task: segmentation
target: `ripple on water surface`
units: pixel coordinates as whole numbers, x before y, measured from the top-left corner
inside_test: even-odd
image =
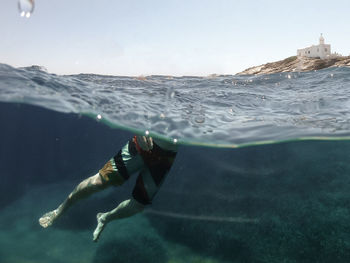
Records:
[[[324,70],[302,73],[297,72],[255,76],[239,76],[231,75],[208,77],[184,77],[150,76],[140,78],[117,76],[107,76],[87,74],[60,76],[48,73],[40,67],[15,68],[0,63],[0,101],[28,103],[63,112],[71,112],[88,115],[111,126],[127,129],[142,133],[147,130],[153,136],[161,136],[184,143],[194,143],[227,146],[242,145],[254,142],[265,142],[289,140],[297,138],[336,138],[347,139],[350,134],[350,110],[349,91],[350,87],[349,68],[332,68]]]

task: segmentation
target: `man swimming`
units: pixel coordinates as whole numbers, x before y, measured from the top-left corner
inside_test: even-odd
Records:
[[[144,136],[134,136],[114,157],[109,160],[97,174],[88,178],[81,182],[58,208],[43,215],[39,220],[40,225],[45,228],[51,225],[70,207],[76,202],[110,186],[121,186],[134,173],[139,172],[132,194],[131,198],[122,202],[114,209],[108,212],[97,214],[97,226],[93,234],[93,241],[97,241],[106,224],[113,220],[129,217],[142,211],[146,205],[151,204],[153,198],[164,180],[174,161],[177,151],[177,145],[163,140],[155,140],[150,137]]]

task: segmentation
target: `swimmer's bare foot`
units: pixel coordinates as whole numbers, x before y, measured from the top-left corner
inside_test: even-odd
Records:
[[[96,242],[98,241],[99,237],[103,230],[105,226],[106,222],[105,218],[103,213],[98,213],[97,216],[97,226],[93,234],[93,241]]]
[[[39,219],[39,223],[43,228],[47,228],[47,227],[52,225],[55,220],[58,216],[58,209],[53,210],[45,214]]]

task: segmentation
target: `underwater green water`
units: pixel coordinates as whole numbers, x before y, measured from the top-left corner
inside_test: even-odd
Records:
[[[153,202],[144,212],[133,217],[112,222],[107,226],[98,243],[92,243],[92,233],[96,225],[96,213],[111,209],[130,196],[136,176],[121,187],[111,188],[82,201],[69,211],[54,226],[43,230],[38,223],[38,218],[45,212],[55,208],[81,180],[93,174],[132,136],[131,132],[111,128],[100,122],[72,114],[63,114],[31,106],[2,103],[0,107],[0,122],[4,124],[1,129],[0,152],[1,185],[0,190],[0,262],[89,262],[93,263],[138,262],[284,262],[348,262],[350,258],[349,190],[350,186],[350,140],[304,140],[237,148],[224,148],[181,145],[173,167]]]

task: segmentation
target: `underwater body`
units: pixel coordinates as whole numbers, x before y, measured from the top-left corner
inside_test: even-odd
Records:
[[[63,76],[50,74],[40,67],[15,68],[0,63],[0,169],[1,173],[0,196],[0,262],[91,262],[95,263],[126,262],[348,262],[350,258],[350,163],[350,68],[335,68],[303,73],[294,72],[255,76],[233,76],[185,77],[149,76],[140,78],[86,74]],[[97,244],[92,242],[92,233],[96,225],[96,214],[113,209],[120,202],[129,198],[137,176],[135,175],[121,187],[112,187],[79,202],[47,230],[40,227],[38,220],[42,214],[57,207],[81,180],[96,173],[134,134],[146,134],[179,144],[179,150],[173,166],[151,205],[138,215],[109,223]]]

